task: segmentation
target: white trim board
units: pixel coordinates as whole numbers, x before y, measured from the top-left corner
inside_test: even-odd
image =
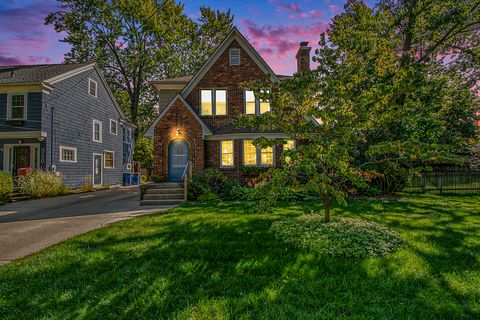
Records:
[[[269,139],[281,139],[292,140],[287,135],[280,133],[234,133],[230,134],[225,134],[213,135],[203,138],[206,140],[253,140],[262,137]]]
[[[154,129],[156,125],[161,119],[169,110],[178,99],[182,102],[187,109],[191,112],[201,125],[203,130],[203,135],[205,139],[205,136],[214,135],[211,131],[201,119],[198,115],[184,99],[180,94],[177,94],[163,110],[152,124],[145,133],[145,136],[152,137],[154,136]]]

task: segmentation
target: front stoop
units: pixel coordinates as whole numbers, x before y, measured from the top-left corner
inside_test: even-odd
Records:
[[[141,193],[140,205],[150,206],[175,205],[181,204],[185,202],[184,197],[184,189],[182,183],[171,183],[159,183],[140,185]]]

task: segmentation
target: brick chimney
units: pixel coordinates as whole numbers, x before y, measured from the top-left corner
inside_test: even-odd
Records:
[[[306,41],[305,41],[300,43],[300,46],[296,55],[297,63],[297,72],[303,72],[309,70],[310,70],[310,55],[311,47],[308,46],[310,42]]]

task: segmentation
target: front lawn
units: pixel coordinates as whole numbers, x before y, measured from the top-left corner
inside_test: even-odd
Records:
[[[334,208],[333,216],[358,216],[384,224],[401,234],[406,244],[399,252],[382,257],[363,260],[336,259],[318,256],[289,247],[274,238],[269,226],[277,219],[296,216],[321,205],[313,202],[283,205],[272,214],[256,214],[248,204],[185,205],[165,213],[124,221],[70,240],[22,260],[0,268],[0,319],[64,318],[137,318],[224,319],[228,318],[285,319],[353,318],[358,319],[472,319],[480,317],[480,197],[416,196],[399,200],[380,201],[350,200],[348,208]]]

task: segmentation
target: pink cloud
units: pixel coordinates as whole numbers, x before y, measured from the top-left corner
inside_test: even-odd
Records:
[[[241,21],[244,33],[252,44],[269,64],[276,73],[291,73],[295,71],[296,61],[295,56],[300,41],[309,41],[311,45],[316,44],[319,38],[320,33],[325,32],[328,27],[328,22],[316,22],[309,25],[293,25],[277,26],[265,25],[261,26],[250,20],[246,19]]]
[[[330,5],[329,7],[331,12],[334,13],[336,13],[340,11],[340,8],[336,5]]]
[[[269,0],[269,3],[273,4],[275,6],[276,10],[277,13],[290,12],[294,12],[299,13],[302,11],[301,6],[300,4],[295,2],[291,3],[288,3],[281,0]]]

